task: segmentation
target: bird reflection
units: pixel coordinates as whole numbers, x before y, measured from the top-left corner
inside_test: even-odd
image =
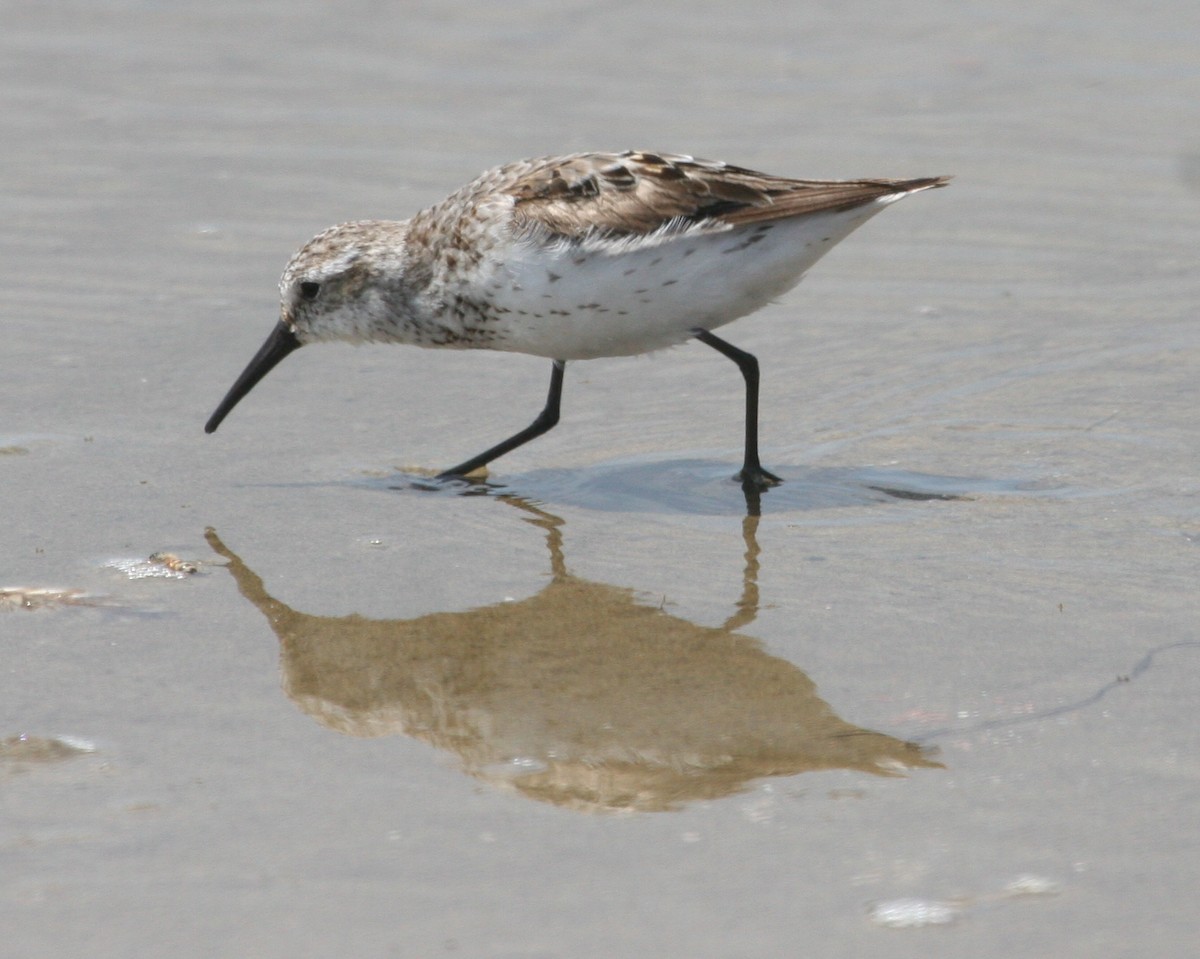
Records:
[[[745,559],[743,596],[725,625],[705,628],[635,599],[634,590],[582,579],[569,573],[563,555],[562,520],[516,497],[497,497],[525,512],[546,534],[552,577],[541,591],[527,599],[461,612],[437,613],[406,620],[316,616],[294,610],[268,594],[261,579],[209,529],[206,534],[211,547],[226,559],[241,593],[263,613],[280,642],[284,691],[301,709],[328,727],[353,736],[409,735],[455,754],[467,774],[534,799],[582,811],[660,811],[743,791],[754,779],[826,769],[848,769],[893,776],[910,767],[940,767],[920,746],[843,722],[817,695],[812,681],[791,663],[765,653],[757,641],[736,633],[758,614],[756,517],[744,518]]]

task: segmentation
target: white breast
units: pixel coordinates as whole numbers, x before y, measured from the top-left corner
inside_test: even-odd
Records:
[[[805,271],[835,244],[897,197],[887,197],[852,209],[768,222],[718,232],[670,228],[644,238],[542,243],[531,241],[515,248],[497,267],[487,283],[486,300],[498,312],[492,348],[567,360],[638,354],[684,342],[696,327],[711,330],[757,310],[798,283]]]

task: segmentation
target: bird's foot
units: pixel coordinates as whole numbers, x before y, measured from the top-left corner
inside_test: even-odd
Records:
[[[436,474],[435,479],[442,482],[458,482],[470,484],[483,484],[488,480],[489,474],[486,466],[480,466],[465,470],[461,466],[449,469]]]
[[[407,482],[404,487],[429,492],[455,492],[461,495],[470,495],[489,492],[500,487],[488,482],[486,469],[480,469],[467,474],[453,469],[436,473],[413,469],[407,472]]]
[[[761,491],[781,484],[784,480],[759,466],[754,467],[744,467],[735,477],[742,485],[744,490],[756,490]]]

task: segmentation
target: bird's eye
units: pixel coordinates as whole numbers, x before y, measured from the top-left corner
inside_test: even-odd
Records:
[[[299,284],[299,291],[301,298],[307,301],[315,300],[319,293],[321,288],[320,283],[312,281],[306,281]]]

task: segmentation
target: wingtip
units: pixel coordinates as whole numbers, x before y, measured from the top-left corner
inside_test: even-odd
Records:
[[[931,189],[947,186],[954,177],[954,175],[941,175],[931,177],[921,178],[911,181],[911,189],[914,191],[918,190]]]

